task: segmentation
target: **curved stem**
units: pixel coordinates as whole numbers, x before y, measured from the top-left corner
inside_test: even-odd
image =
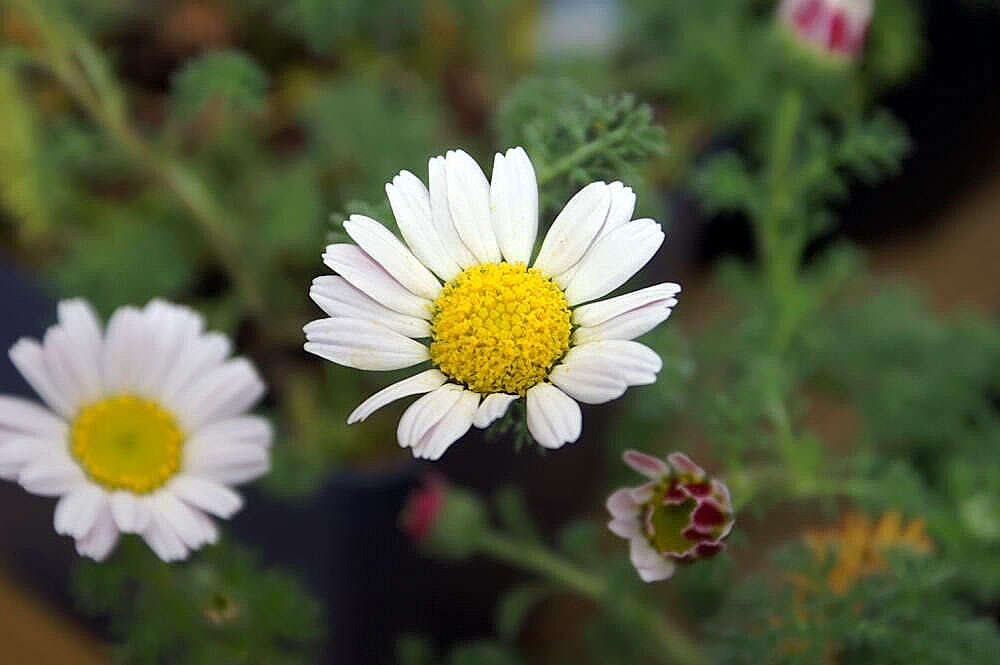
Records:
[[[564,174],[595,154],[603,150],[606,146],[622,139],[627,132],[627,128],[621,127],[601,136],[590,142],[583,145],[546,168],[538,170],[537,179],[539,187]]]
[[[660,611],[634,599],[612,598],[607,581],[549,550],[537,545],[513,540],[503,534],[493,531],[482,534],[479,545],[481,551],[497,559],[526,570],[540,574],[564,587],[590,598],[596,602],[614,607],[629,620],[641,626],[647,634],[655,640],[659,647],[657,653],[663,656],[662,662],[683,665],[696,665],[706,661],[700,650],[682,630],[670,622]]]
[[[231,233],[232,222],[204,183],[175,157],[157,152],[128,123],[122,112],[115,112],[116,107],[111,100],[102,98],[101,86],[93,85],[87,72],[93,72],[97,66],[92,60],[93,50],[88,48],[73,49],[73,39],[64,44],[58,31],[41,9],[31,3],[21,4],[31,14],[46,42],[41,55],[42,62],[63,85],[77,103],[104,132],[114,139],[147,174],[169,190],[188,210],[205,237],[216,257],[232,279],[234,285],[249,310],[256,315],[264,314],[265,308],[256,281],[241,259],[238,245]],[[105,88],[115,85],[105,80]],[[73,33],[80,40],[86,39]]]

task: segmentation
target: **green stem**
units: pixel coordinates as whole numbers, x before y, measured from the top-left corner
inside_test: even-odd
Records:
[[[813,499],[829,497],[840,497],[854,500],[883,495],[883,489],[877,481],[839,474],[817,478],[797,478],[783,465],[763,465],[745,471],[733,477],[730,484],[734,492],[734,510],[738,512],[759,497],[762,492],[767,491],[784,498],[805,499]]]
[[[606,580],[578,566],[553,552],[538,545],[516,541],[498,532],[488,530],[480,539],[479,546],[481,551],[497,559],[526,570],[542,575],[564,587],[618,610],[629,620],[642,627],[659,645],[658,653],[663,657],[662,662],[680,665],[696,665],[706,660],[698,647],[678,627],[674,625],[659,611],[634,599],[612,597]]]
[[[774,123],[767,177],[768,193],[766,210],[755,225],[766,282],[776,314],[773,326],[772,344],[776,353],[781,353],[794,334],[795,319],[790,298],[796,291],[796,275],[804,248],[800,223],[790,223],[789,216],[793,213],[794,194],[788,187],[793,160],[795,142],[799,133],[803,111],[803,100],[797,92],[789,91],[779,103]]]
[[[231,231],[235,226],[204,183],[178,160],[171,156],[157,152],[131,127],[109,99],[102,99],[99,86],[91,85],[88,75],[88,65],[91,70],[97,65],[91,61],[91,49],[84,48],[78,53],[60,42],[61,36],[42,11],[31,3],[20,3],[35,19],[42,35],[46,38],[46,47],[41,55],[44,63],[80,106],[102,130],[114,139],[147,174],[173,193],[176,198],[186,207],[204,235],[211,250],[232,279],[234,285],[250,312],[259,316],[265,313],[265,306],[254,277],[247,269]],[[83,35],[74,35],[83,40]]]
[[[609,145],[621,140],[627,133],[627,127],[620,127],[601,136],[592,141],[581,146],[568,155],[550,165],[546,168],[539,169],[537,176],[538,183],[540,187],[548,183],[557,177],[563,175],[592,156],[599,153]]]

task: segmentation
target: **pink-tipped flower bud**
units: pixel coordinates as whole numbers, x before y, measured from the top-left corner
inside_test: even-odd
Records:
[[[444,557],[460,559],[470,555],[476,548],[487,525],[486,512],[482,503],[474,494],[449,485],[441,476],[430,475],[423,479],[422,485],[410,494],[400,515],[400,527],[416,544]]]
[[[734,513],[728,489],[721,481],[710,477],[684,454],[677,452],[670,454],[665,461],[631,449],[624,454],[625,463],[650,480],[642,485],[619,489],[608,498],[607,507],[612,517],[608,526],[613,533],[630,541],[630,557],[641,578],[647,582],[668,579],[673,573],[677,563],[688,563],[713,556],[724,549],[724,541],[734,525]]]
[[[863,49],[868,29],[873,13],[874,0],[783,0],[778,11],[779,19],[801,43],[807,45],[817,52],[837,59],[854,60]]]
[[[400,527],[409,538],[416,543],[421,543],[427,538],[437,518],[444,503],[446,487],[445,481],[440,477],[431,475],[424,478],[421,486],[411,492],[406,501],[400,517]]]

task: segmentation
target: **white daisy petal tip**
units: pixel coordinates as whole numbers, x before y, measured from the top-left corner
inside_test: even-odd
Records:
[[[444,385],[418,399],[405,411],[397,429],[397,435],[400,446],[411,448],[414,458],[435,461],[441,457],[448,448],[465,434],[471,427],[480,399],[479,395],[453,384]]]
[[[0,473],[17,480],[28,492],[59,498],[52,518],[55,532],[74,538],[79,555],[101,561],[112,553],[121,533],[140,533],[157,555],[167,561],[180,560],[197,548],[217,540],[219,532],[207,513],[227,519],[241,506],[241,498],[227,486],[255,478],[270,469],[271,425],[260,417],[243,415],[262,397],[265,387],[255,367],[244,358],[226,359],[231,345],[221,334],[203,332],[203,318],[193,310],[158,299],[141,308],[122,307],[113,314],[105,331],[86,301],[72,300],[58,304],[58,323],[47,331],[42,344],[24,339],[9,350],[13,360],[51,410],[17,398],[0,395]],[[114,443],[122,435],[132,440],[134,455]]]
[[[606,220],[611,202],[611,196],[607,184],[603,182],[593,182],[586,186],[573,196],[556,218],[546,235],[534,264],[535,268],[550,276],[556,277],[573,267],[584,258],[592,244],[599,234]]]
[[[540,383],[527,391],[526,409],[527,413],[527,425],[529,432],[538,444],[546,448],[555,449],[576,441],[580,436],[582,429],[582,413],[576,401],[554,385],[547,383]]]
[[[362,403],[348,416],[347,425],[355,424],[363,421],[368,418],[371,414],[392,402],[409,396],[426,393],[436,389],[447,381],[447,376],[435,369],[431,369],[398,382],[376,393]]]
[[[477,411],[473,422],[474,426],[480,429],[485,429],[505,415],[510,405],[517,400],[520,396],[503,393],[493,393],[484,398]]]

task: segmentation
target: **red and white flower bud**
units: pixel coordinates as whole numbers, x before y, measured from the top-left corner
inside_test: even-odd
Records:
[[[677,452],[670,454],[665,461],[631,449],[624,454],[625,463],[650,480],[642,485],[619,489],[608,498],[607,507],[612,517],[608,525],[613,533],[630,541],[630,557],[641,578],[647,582],[668,579],[673,573],[677,563],[688,563],[713,556],[724,549],[724,541],[734,525],[734,513],[728,489],[721,481],[710,477],[684,454]]]
[[[432,552],[437,555],[455,559],[462,559],[472,554],[480,544],[481,537],[487,526],[486,508],[475,494],[450,485],[445,479],[433,473],[424,478],[422,484],[410,494],[400,515],[400,527],[415,544]]]
[[[424,478],[421,486],[416,489],[408,496],[400,517],[400,528],[416,543],[423,542],[429,535],[439,515],[444,504],[446,492],[446,482],[441,478],[433,474]]]
[[[838,58],[852,60],[862,51],[873,12],[874,0],[783,0],[778,11],[779,18],[790,30],[801,43],[807,44],[821,53]]]

